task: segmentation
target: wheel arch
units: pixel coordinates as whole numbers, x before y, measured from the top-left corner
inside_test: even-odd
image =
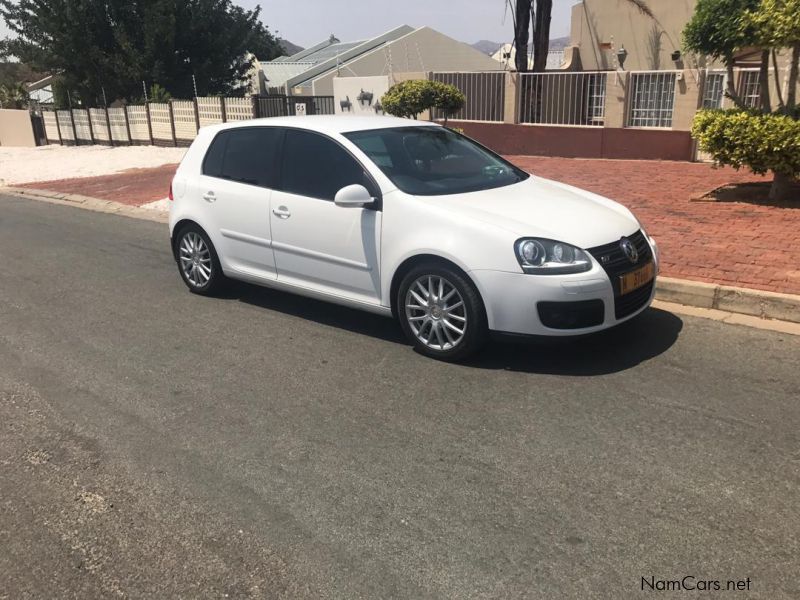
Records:
[[[400,284],[405,276],[414,268],[423,264],[432,264],[446,266],[454,270],[467,281],[471,283],[477,292],[483,306],[484,313],[486,311],[484,299],[480,289],[475,281],[461,266],[449,259],[439,255],[428,253],[422,253],[407,258],[395,269],[390,286],[390,304],[392,315],[396,318],[398,317],[397,306],[397,296]]]
[[[195,220],[188,218],[184,218],[175,223],[174,227],[172,229],[170,243],[174,259],[177,260],[177,251],[178,235],[182,229],[189,225],[193,225],[200,229],[204,234],[210,238],[207,231]]]

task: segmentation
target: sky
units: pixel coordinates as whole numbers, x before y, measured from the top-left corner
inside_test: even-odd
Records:
[[[259,3],[262,8],[262,19],[272,31],[295,44],[307,47],[325,39],[332,33],[343,41],[369,38],[404,24],[417,27],[426,25],[461,41],[473,43],[483,39],[498,42],[510,42],[513,36],[511,19],[505,10],[505,0],[257,0],[234,0],[242,6],[251,10]],[[577,0],[554,0],[553,20],[551,26],[551,38],[568,36],[570,8]],[[8,34],[5,24],[0,19],[0,38]],[[358,10],[351,10],[356,5]]]
[[[510,42],[514,36],[511,17],[505,10],[506,0],[366,0],[239,0],[239,4],[249,9],[260,3],[262,10],[262,19],[272,30],[293,43],[307,47],[325,39],[332,33],[342,41],[366,38],[382,33],[400,25],[422,26],[426,25],[464,42],[473,43],[483,39],[498,42]],[[553,18],[551,26],[551,38],[569,35],[570,8],[577,0],[554,0]],[[350,8],[355,5],[360,8],[356,12]]]

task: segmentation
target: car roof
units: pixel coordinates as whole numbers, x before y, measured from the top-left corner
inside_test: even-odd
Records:
[[[206,128],[215,131],[219,131],[257,125],[262,126],[289,127],[317,131],[328,134],[340,134],[348,132],[402,127],[427,126],[440,127],[436,123],[384,116],[317,115],[309,116],[294,116],[265,118],[214,125]]]

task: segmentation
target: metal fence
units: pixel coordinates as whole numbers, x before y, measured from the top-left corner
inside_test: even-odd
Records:
[[[453,85],[463,92],[466,98],[464,108],[449,118],[467,121],[504,122],[505,95],[505,82],[506,72],[436,72],[431,75],[432,80]],[[446,116],[441,111],[433,110],[433,119],[442,119]]]
[[[60,110],[42,110],[42,120],[47,142],[51,144],[78,145],[86,144],[188,146],[195,138],[201,127],[220,123],[270,117],[294,115],[334,114],[333,96],[295,96],[276,95],[272,96],[241,98],[203,97],[190,100],[171,100],[165,103],[151,103],[121,107]]]
[[[631,72],[629,80],[627,126],[632,127],[663,128],[672,128],[677,73],[664,71],[647,71],[645,72]]]
[[[603,72],[566,72],[562,73],[533,73],[521,74],[519,78],[518,103],[518,119],[519,123],[582,126],[603,126],[605,117],[607,73]]]

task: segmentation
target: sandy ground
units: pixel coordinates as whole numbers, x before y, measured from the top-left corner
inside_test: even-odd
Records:
[[[107,175],[134,168],[145,168],[180,162],[186,150],[185,148],[165,148],[149,146],[118,147],[112,148],[101,146],[67,147],[50,145],[36,148],[22,148],[0,147],[0,185],[13,185],[41,181]]]
[[[156,201],[144,204],[140,207],[142,208],[164,212],[169,212],[169,200],[170,199],[166,198]]]

